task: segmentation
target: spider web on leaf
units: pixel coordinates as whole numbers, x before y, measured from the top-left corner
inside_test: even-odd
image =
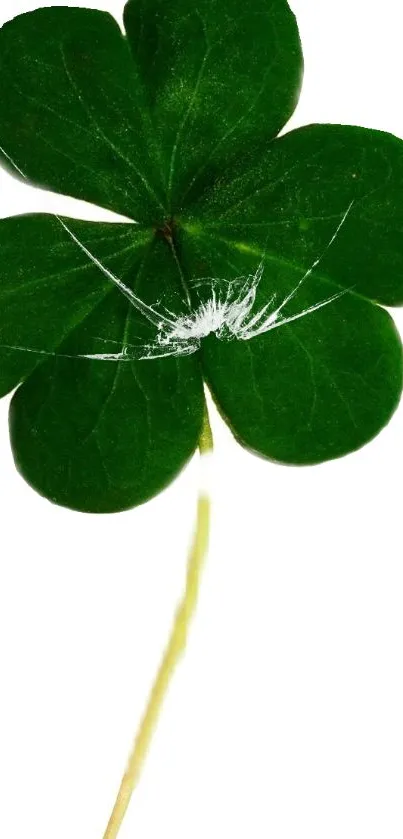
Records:
[[[224,341],[246,341],[302,318],[332,303],[352,289],[347,288],[294,313],[287,316],[286,309],[289,303],[296,298],[302,286],[319,265],[339,234],[355,202],[351,200],[325,247],[289,293],[279,303],[277,291],[256,313],[254,310],[258,288],[264,272],[264,257],[259,263],[254,273],[227,280],[223,278],[205,277],[194,280],[191,284],[198,302],[177,315],[161,304],[148,305],[102,263],[83,243],[60,216],[53,214],[53,216],[76,245],[111,283],[127,298],[135,310],[142,314],[155,329],[153,339],[145,343],[127,343],[117,352],[84,353],[70,354],[17,345],[1,344],[1,348],[44,355],[117,362],[140,360],[149,360],[171,356],[188,356],[200,350],[201,340],[211,334]],[[26,176],[2,147],[1,151],[20,175],[26,180]],[[94,340],[110,344],[121,344],[119,342],[94,336]]]

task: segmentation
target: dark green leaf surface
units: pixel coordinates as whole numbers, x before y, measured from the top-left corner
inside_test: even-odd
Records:
[[[1,262],[0,285],[0,394],[3,395],[16,386],[44,358],[40,353],[53,352],[73,328],[85,318],[110,290],[111,284],[73,241],[57,219],[51,215],[40,214],[18,216],[0,221],[0,244]],[[65,219],[71,230],[109,269],[123,275],[127,267],[140,258],[146,242],[150,240],[150,232],[136,225],[95,223]]]
[[[201,429],[203,410],[203,391],[198,356],[117,362],[64,357],[85,352],[115,351],[136,342],[140,331],[147,335],[147,326],[126,299],[115,288],[60,347],[58,355],[44,363],[17,391],[11,404],[10,423],[12,445],[17,465],[24,477],[40,492],[53,501],[80,510],[98,512],[114,512],[145,502],[173,479],[195,450]],[[180,305],[180,286],[175,263],[170,259],[164,242],[156,240],[131,282],[133,289],[149,302],[155,302],[155,292],[161,287],[156,280],[164,270],[166,283],[166,298],[172,309]]]
[[[325,249],[347,210],[347,216],[337,236],[337,241],[327,252],[321,262],[320,271],[345,288],[353,287],[358,293],[387,305],[403,304],[403,141],[385,132],[348,126],[326,125],[312,125],[289,133],[267,145],[266,149],[250,167],[243,160],[223,172],[213,188],[207,191],[187,214],[203,232],[234,242],[234,247],[255,249],[257,254],[265,251],[272,265],[288,263],[297,268],[309,268]]]
[[[389,420],[399,401],[402,388],[402,350],[399,336],[389,315],[379,307],[349,291],[325,306],[249,340],[222,341],[212,335],[203,341],[202,360],[204,375],[222,414],[241,443],[261,454],[283,462],[298,464],[316,463],[347,454],[370,440]],[[340,292],[339,286],[317,273],[303,280],[303,270],[263,258],[264,269],[252,315],[260,310],[275,292],[277,306],[301,283],[297,292],[283,310],[284,317],[293,317]],[[188,265],[199,265],[204,275],[227,279],[254,274],[259,260],[251,252],[237,250],[236,243],[225,244],[211,236],[197,238],[183,237],[182,256]]]
[[[298,98],[302,72],[302,55],[296,22],[286,0],[256,0],[252,3],[241,0],[201,0],[195,5],[185,0],[130,0],[125,9],[124,20],[135,59],[147,89],[154,120],[155,131],[161,148],[163,169],[172,208],[180,207],[186,195],[197,194],[223,165],[238,158],[244,159],[262,142],[274,137],[290,117]]]
[[[164,214],[155,159],[153,133],[143,87],[128,47],[117,23],[111,15],[96,10],[65,8],[49,8],[18,16],[0,29],[0,145],[30,180],[47,188],[106,207],[134,219],[146,222]]]
[[[279,461],[292,464],[314,464],[344,455],[360,447],[374,437],[388,421],[399,403],[402,386],[402,362],[400,338],[389,315],[383,311],[357,300],[345,298],[334,306],[317,314],[313,325],[308,319],[284,326],[250,342],[241,342],[231,345],[211,339],[207,340],[203,356],[205,374],[221,411],[240,442],[256,452]]]

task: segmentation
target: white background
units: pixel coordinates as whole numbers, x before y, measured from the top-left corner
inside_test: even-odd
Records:
[[[242,450],[215,414],[216,462],[211,546],[199,607],[186,656],[174,680],[146,768],[120,839],[251,837],[255,839],[401,839],[403,832],[403,534],[402,530],[403,405],[375,442],[349,457],[314,468],[288,468],[268,463]],[[197,491],[197,457],[169,489],[143,508],[111,516],[84,515],[53,506],[28,487],[14,469],[8,441],[6,398],[0,403],[0,640],[0,836],[5,839],[101,839],[125,761],[165,640],[182,586]],[[403,14],[399,0],[371,4],[364,0],[294,0],[305,52],[305,85],[292,127],[314,121],[349,122],[391,131],[403,137]],[[83,204],[36,191],[0,172],[0,216],[40,209],[95,219],[109,216]],[[35,2],[1,2],[0,21],[36,7]],[[121,2],[94,0],[86,5],[106,9],[121,18]],[[403,329],[403,312],[395,314]]]

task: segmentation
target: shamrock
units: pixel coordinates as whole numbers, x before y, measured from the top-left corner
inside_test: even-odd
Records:
[[[285,0],[199,0],[197,7],[186,0],[129,0],[124,10],[124,33],[109,14],[84,8],[50,7],[21,15],[0,28],[0,160],[11,173],[35,185],[94,203],[126,217],[126,223],[94,223],[44,214],[23,215],[0,220],[0,396],[15,389],[10,408],[10,432],[15,461],[22,475],[49,500],[77,510],[102,513],[124,510],[147,501],[173,479],[197,449],[206,453],[211,446],[204,391],[205,383],[237,440],[254,452],[285,464],[313,464],[345,455],[366,443],[388,423],[402,391],[402,345],[386,307],[403,303],[403,142],[390,134],[352,126],[312,125],[280,135],[297,103],[302,75],[302,56],[296,20]],[[190,553],[187,588],[104,839],[115,839],[143,762],[170,676],[186,642],[187,629],[195,604],[208,527],[208,499],[199,498],[196,538]]]
[[[313,125],[277,136],[295,109],[302,77],[302,56],[296,21],[285,1],[200,0],[196,7],[182,0],[129,0],[124,12],[125,35],[110,14],[82,8],[53,7],[22,14],[0,29],[0,143],[3,166],[33,184],[100,205],[127,217],[132,223],[93,223],[35,213],[0,221],[1,284],[0,289],[0,387],[2,396],[17,387],[10,408],[11,441],[17,466],[29,483],[51,500],[78,510],[101,512],[124,510],[151,498],[174,478],[197,448],[203,422],[205,382],[237,440],[252,451],[284,463],[313,464],[348,453],[370,440],[387,423],[399,400],[402,386],[401,342],[389,314],[378,304],[395,305],[403,301],[402,189],[403,181],[403,142],[386,133],[351,126]]]

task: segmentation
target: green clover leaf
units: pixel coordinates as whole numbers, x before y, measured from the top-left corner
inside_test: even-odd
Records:
[[[296,21],[285,1],[200,0],[196,8],[184,0],[130,0],[125,9],[125,36],[111,15],[93,10],[61,7],[42,9],[17,17],[0,29],[0,145],[3,165],[33,184],[100,205],[135,220],[137,224],[98,224],[41,214],[13,217],[0,222],[0,388],[3,395],[18,386],[11,403],[10,428],[15,461],[23,476],[45,497],[74,509],[98,512],[118,511],[146,501],[170,482],[197,448],[203,421],[203,381],[207,383],[225,420],[242,444],[265,456],[292,464],[316,463],[346,454],[370,440],[388,421],[399,401],[402,388],[402,347],[392,320],[383,307],[403,303],[403,210],[400,198],[403,182],[403,143],[389,134],[351,126],[313,125],[276,138],[296,106],[302,73],[302,58]]]

